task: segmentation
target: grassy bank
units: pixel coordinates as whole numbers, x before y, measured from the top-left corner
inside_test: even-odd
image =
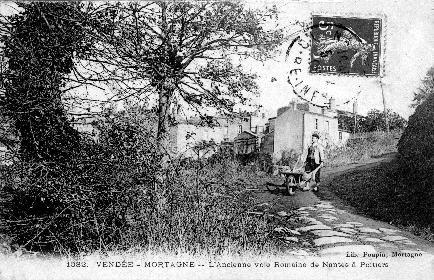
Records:
[[[393,131],[389,133],[379,131],[375,132],[361,133],[353,135],[348,140],[347,145],[342,147],[331,147],[325,150],[326,152],[327,166],[334,167],[343,166],[348,164],[355,163],[371,158],[398,151],[397,150],[397,144],[402,131]]]
[[[345,173],[345,174],[334,177],[332,181],[324,185],[323,191],[319,193],[319,196],[324,198],[331,195],[335,195],[354,208],[359,212],[376,219],[391,223],[402,227],[421,237],[430,241],[434,241],[432,214],[432,201],[433,197],[432,188],[420,188],[416,183],[409,180],[406,173],[399,164],[398,159],[388,163],[383,163],[377,166]]]

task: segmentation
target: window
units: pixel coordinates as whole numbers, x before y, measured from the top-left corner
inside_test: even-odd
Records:
[[[339,132],[339,140],[342,140],[342,132]]]
[[[238,132],[239,134],[242,133],[242,125],[239,125],[238,128]]]
[[[318,119],[315,119],[315,129],[318,129]]]

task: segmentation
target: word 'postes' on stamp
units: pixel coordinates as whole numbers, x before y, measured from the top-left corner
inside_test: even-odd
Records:
[[[310,73],[331,73],[370,76],[378,76],[380,72],[381,35],[382,27],[381,19],[377,18],[371,18],[367,19],[363,18],[336,17],[313,15],[312,22],[314,27],[311,31],[312,44],[311,53]]]

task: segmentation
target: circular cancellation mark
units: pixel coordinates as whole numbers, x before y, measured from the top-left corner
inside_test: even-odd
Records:
[[[307,83],[302,74],[307,72],[311,75],[320,74],[330,74],[348,76],[379,77],[380,73],[381,36],[382,26],[382,20],[379,18],[371,18],[337,17],[314,15],[312,17],[312,25],[297,32],[299,34],[290,44],[286,52],[286,61],[289,62],[291,67],[288,78],[288,82],[292,87],[294,93],[301,99],[319,107],[327,107],[330,97],[327,91],[327,84],[323,87],[315,88]]]

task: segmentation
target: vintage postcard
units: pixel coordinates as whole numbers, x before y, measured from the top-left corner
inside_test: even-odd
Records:
[[[0,1],[0,279],[389,279],[432,279],[434,268],[434,226],[432,218],[434,175],[434,33],[431,1],[312,0],[177,1]]]

